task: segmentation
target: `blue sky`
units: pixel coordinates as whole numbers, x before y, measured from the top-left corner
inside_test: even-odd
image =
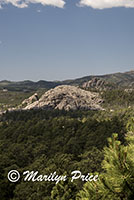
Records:
[[[39,0],[40,4],[36,4],[36,0],[31,4],[32,0],[27,4],[22,0],[20,1],[19,5],[13,5],[12,0],[10,0],[10,4],[7,4],[6,0],[0,0],[1,9],[0,10],[0,80],[27,80],[27,79],[36,81],[39,80],[60,80],[74,78],[96,74],[103,74],[117,72],[122,72],[134,69],[134,1],[130,1],[131,4],[127,4],[128,0],[124,0],[124,4],[120,4],[121,0],[117,0],[118,4],[113,4],[113,0],[109,0],[110,3],[106,5],[104,0],[52,0]],[[45,5],[46,1],[48,5]]]

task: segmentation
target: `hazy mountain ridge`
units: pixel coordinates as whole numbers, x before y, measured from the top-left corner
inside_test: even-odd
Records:
[[[87,76],[73,80],[67,83],[72,84],[76,84],[81,85],[85,82],[89,81],[95,78],[103,80],[110,84],[114,84],[119,87],[134,87],[134,71],[128,71],[130,72],[119,73],[121,72],[117,73],[109,74],[101,75]]]
[[[82,86],[82,84],[91,80],[95,78],[103,80],[109,84],[113,84],[117,86],[116,87],[130,88],[134,88],[134,71],[127,71],[129,72],[108,74],[102,75],[95,75],[87,76],[80,78],[70,80],[58,81],[49,81],[41,80],[36,82],[28,80],[24,81],[20,81],[16,82],[4,80],[5,81],[0,81],[0,89],[5,89],[17,91],[29,91],[36,90],[41,88],[50,89],[60,85],[69,85]]]
[[[20,81],[16,82],[8,81],[0,81],[0,89],[6,89],[10,91],[28,91],[37,90],[41,88],[43,88],[48,89],[53,88],[61,84],[59,83],[61,82],[57,82],[47,81],[41,80],[36,82],[28,80],[24,81]]]

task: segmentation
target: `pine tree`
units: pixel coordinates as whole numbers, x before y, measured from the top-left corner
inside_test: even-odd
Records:
[[[104,159],[102,163],[102,167],[104,171],[99,176],[99,180],[96,182],[88,182],[83,186],[83,190],[81,190],[78,194],[76,198],[78,200],[133,200],[134,198],[134,134],[131,133],[127,134],[126,139],[128,143],[128,145],[127,146],[121,145],[120,141],[117,140],[118,135],[117,134],[113,134],[112,138],[108,138],[108,147],[104,147]]]
[[[73,184],[70,179],[69,177],[65,182],[63,181],[60,182],[54,186],[51,192],[51,200],[75,200],[76,192],[77,192],[77,188],[74,182]]]

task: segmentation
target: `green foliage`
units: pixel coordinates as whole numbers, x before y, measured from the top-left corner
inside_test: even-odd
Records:
[[[20,181],[16,184],[10,184],[7,178],[7,174],[10,169],[16,169],[21,172],[28,170],[39,171],[40,174],[49,174],[55,171],[61,176],[67,170],[67,174],[71,174],[71,171],[78,170],[85,174],[89,172],[94,172],[94,169],[101,173],[101,162],[103,158],[103,154],[101,150],[107,143],[107,137],[110,137],[113,132],[117,131],[123,142],[123,137],[122,133],[126,127],[122,123],[119,118],[112,117],[108,120],[103,117],[100,122],[97,119],[99,112],[89,111],[68,112],[64,111],[47,111],[39,110],[41,111],[30,110],[32,111],[8,112],[1,117],[0,128],[0,175],[2,178],[0,181],[0,186],[2,195],[2,200],[6,200],[11,199],[16,200],[20,199],[25,200],[26,195],[28,200],[34,199],[38,199],[42,200],[46,199],[50,199],[51,191],[54,190],[54,182],[31,183],[27,183]],[[76,186],[77,192],[82,186],[83,182],[78,179]],[[68,186],[66,181],[65,184],[68,192],[73,186],[71,182]],[[60,190],[59,185],[57,185],[59,192]],[[86,117],[85,121],[81,120]]]
[[[111,200],[130,200],[134,199],[134,146],[134,135],[130,135],[128,134],[126,138],[128,142],[128,146],[121,145],[121,142],[117,140],[117,134],[113,134],[113,137],[108,139],[108,147],[104,147],[104,159],[102,163],[102,167],[104,171],[104,172],[100,174],[99,179],[99,181],[95,182],[90,182],[86,183],[83,187],[83,190],[79,192],[76,199],[78,200],[82,199],[83,200],[100,200],[98,199],[106,200],[104,199]]]
[[[126,108],[130,106],[133,106],[134,104],[134,92],[133,90],[131,91],[132,90],[128,91],[130,90],[127,91],[123,89],[116,89],[112,90],[107,90],[102,92],[101,94],[102,98],[104,101],[104,106],[106,107],[117,109],[125,107]]]
[[[63,181],[59,183],[54,186],[51,192],[51,200],[75,200],[76,193],[77,191],[77,187],[75,183],[74,182],[72,183],[70,179],[67,179],[64,183]]]

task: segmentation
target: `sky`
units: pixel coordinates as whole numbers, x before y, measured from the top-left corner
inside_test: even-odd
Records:
[[[134,70],[134,0],[62,0],[0,0],[0,80],[10,80],[14,81],[23,80],[31,80],[35,81],[42,80],[60,80],[71,79],[91,75],[105,74],[117,72],[123,72],[131,70]]]

